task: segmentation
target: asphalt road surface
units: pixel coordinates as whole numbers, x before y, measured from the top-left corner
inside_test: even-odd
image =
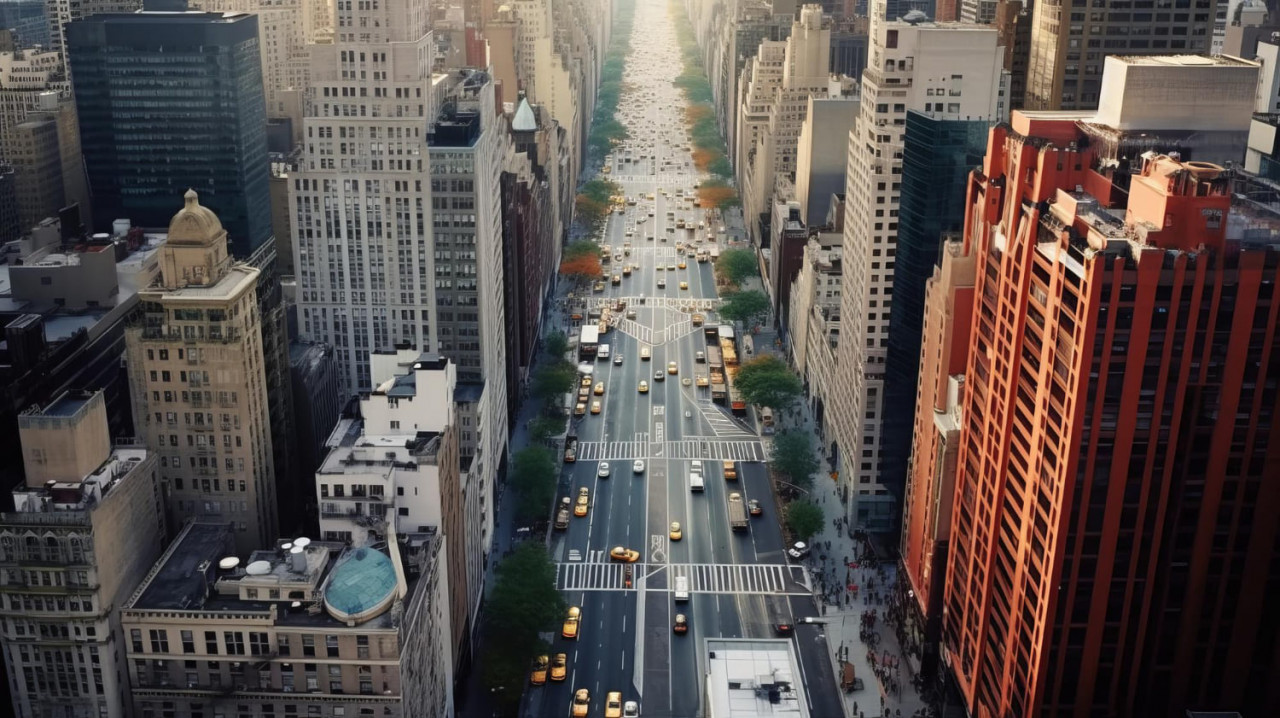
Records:
[[[692,326],[681,305],[717,298],[711,265],[677,254],[676,242],[705,241],[718,227],[689,231],[675,228],[675,221],[710,222],[710,218],[689,200],[699,179],[691,161],[683,115],[684,99],[672,83],[681,70],[678,46],[666,3],[637,3],[636,34],[626,70],[618,118],[628,127],[632,138],[612,155],[610,176],[636,204],[610,216],[604,238],[617,253],[630,241],[631,254],[606,266],[606,275],[620,274],[624,263],[636,267],[632,274],[591,299],[626,299],[637,314],[601,337],[623,361],[597,360],[592,381],[605,383],[601,413],[573,421],[581,446],[579,462],[563,466],[571,497],[583,486],[590,488],[591,511],[552,537],[551,548],[567,603],[583,608],[578,640],[555,639],[551,652],[568,654],[568,680],[527,689],[523,712],[528,716],[568,716],[573,691],[586,687],[591,693],[591,716],[602,715],[606,692],[617,691],[640,704],[641,716],[691,718],[702,714],[705,662],[700,647],[707,637],[775,637],[774,625],[816,613],[803,568],[788,562],[768,486],[762,446],[756,436],[710,400],[709,389],[683,385],[680,379],[707,373],[707,364],[695,362],[695,352],[706,350],[703,329]],[[800,626],[794,636],[812,716],[828,718],[842,715],[827,647],[816,626]],[[734,532],[729,527],[727,497],[732,492],[761,499],[766,515],[751,519],[748,532]],[[624,585],[624,565],[609,561],[609,550],[619,545],[641,552],[630,589]],[[696,456],[702,460],[706,491],[697,494],[689,490],[690,461]],[[688,602],[675,603],[672,591],[676,574],[689,578],[692,593]],[[739,480],[725,481],[719,458],[738,458]],[[685,613],[691,630],[683,636],[672,633],[675,614]],[[673,520],[683,525],[683,541],[671,541],[667,533]],[[608,479],[596,476],[601,461],[611,464]],[[643,474],[632,471],[636,457],[646,462]],[[651,347],[652,360],[641,361],[640,347]],[[677,363],[679,375],[666,375],[668,361]],[[649,393],[638,393],[640,381],[649,382]],[[685,260],[688,269],[669,270]]]

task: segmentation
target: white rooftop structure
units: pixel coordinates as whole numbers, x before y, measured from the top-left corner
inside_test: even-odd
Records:
[[[705,640],[705,649],[708,656],[706,718],[810,718],[797,658],[790,640],[717,638]]]

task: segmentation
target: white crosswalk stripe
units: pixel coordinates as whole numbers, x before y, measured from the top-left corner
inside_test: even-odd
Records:
[[[734,594],[781,594],[806,595],[810,593],[809,578],[803,567],[785,564],[670,564],[666,566],[639,564],[633,565],[633,589],[625,588],[625,564],[609,562],[603,550],[592,550],[589,562],[558,562],[556,581],[558,591],[633,590],[643,584],[647,590],[668,592],[673,589],[676,576],[688,577],[689,593]],[[647,578],[642,582],[638,579],[643,576]]]
[[[764,445],[759,440],[737,440],[708,438],[661,442],[649,442],[645,440],[594,442],[579,442],[577,461],[607,461],[661,458],[750,461],[758,462],[767,460],[767,453]]]
[[[617,322],[616,327],[619,331],[635,338],[642,343],[652,345],[653,343],[653,331],[651,327],[639,323],[633,320],[623,319]]]
[[[577,461],[598,461],[631,460],[648,457],[649,443],[647,433],[641,433],[636,440],[599,442],[579,442]]]
[[[704,418],[711,426],[715,436],[722,438],[747,437],[754,437],[755,434],[745,429],[729,417],[725,412],[709,401],[699,402],[699,408]]]
[[[586,297],[582,299],[583,304],[593,308],[608,306],[612,307],[618,301],[624,302],[629,308],[654,307],[662,307],[680,310],[701,311],[699,312],[714,311],[722,304],[724,300],[704,298],[648,297],[644,305],[640,304],[640,296],[632,297]]]

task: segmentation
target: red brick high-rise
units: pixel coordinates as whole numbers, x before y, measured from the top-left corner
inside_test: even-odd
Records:
[[[1012,123],[993,129],[984,165],[972,175],[965,242],[976,263],[972,328],[967,363],[944,604],[943,653],[972,715],[982,717],[1180,716],[1188,709],[1240,710],[1247,716],[1280,716],[1280,425],[1280,195],[1273,186],[1197,158],[1189,136],[1123,131],[1059,113],[1015,113]],[[1185,148],[1184,160],[1160,154],[1161,141]]]

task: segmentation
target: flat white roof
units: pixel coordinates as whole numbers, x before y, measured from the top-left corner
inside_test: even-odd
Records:
[[[705,648],[708,658],[706,718],[809,718],[803,678],[791,641],[779,639],[744,639],[720,638],[705,640]]]

